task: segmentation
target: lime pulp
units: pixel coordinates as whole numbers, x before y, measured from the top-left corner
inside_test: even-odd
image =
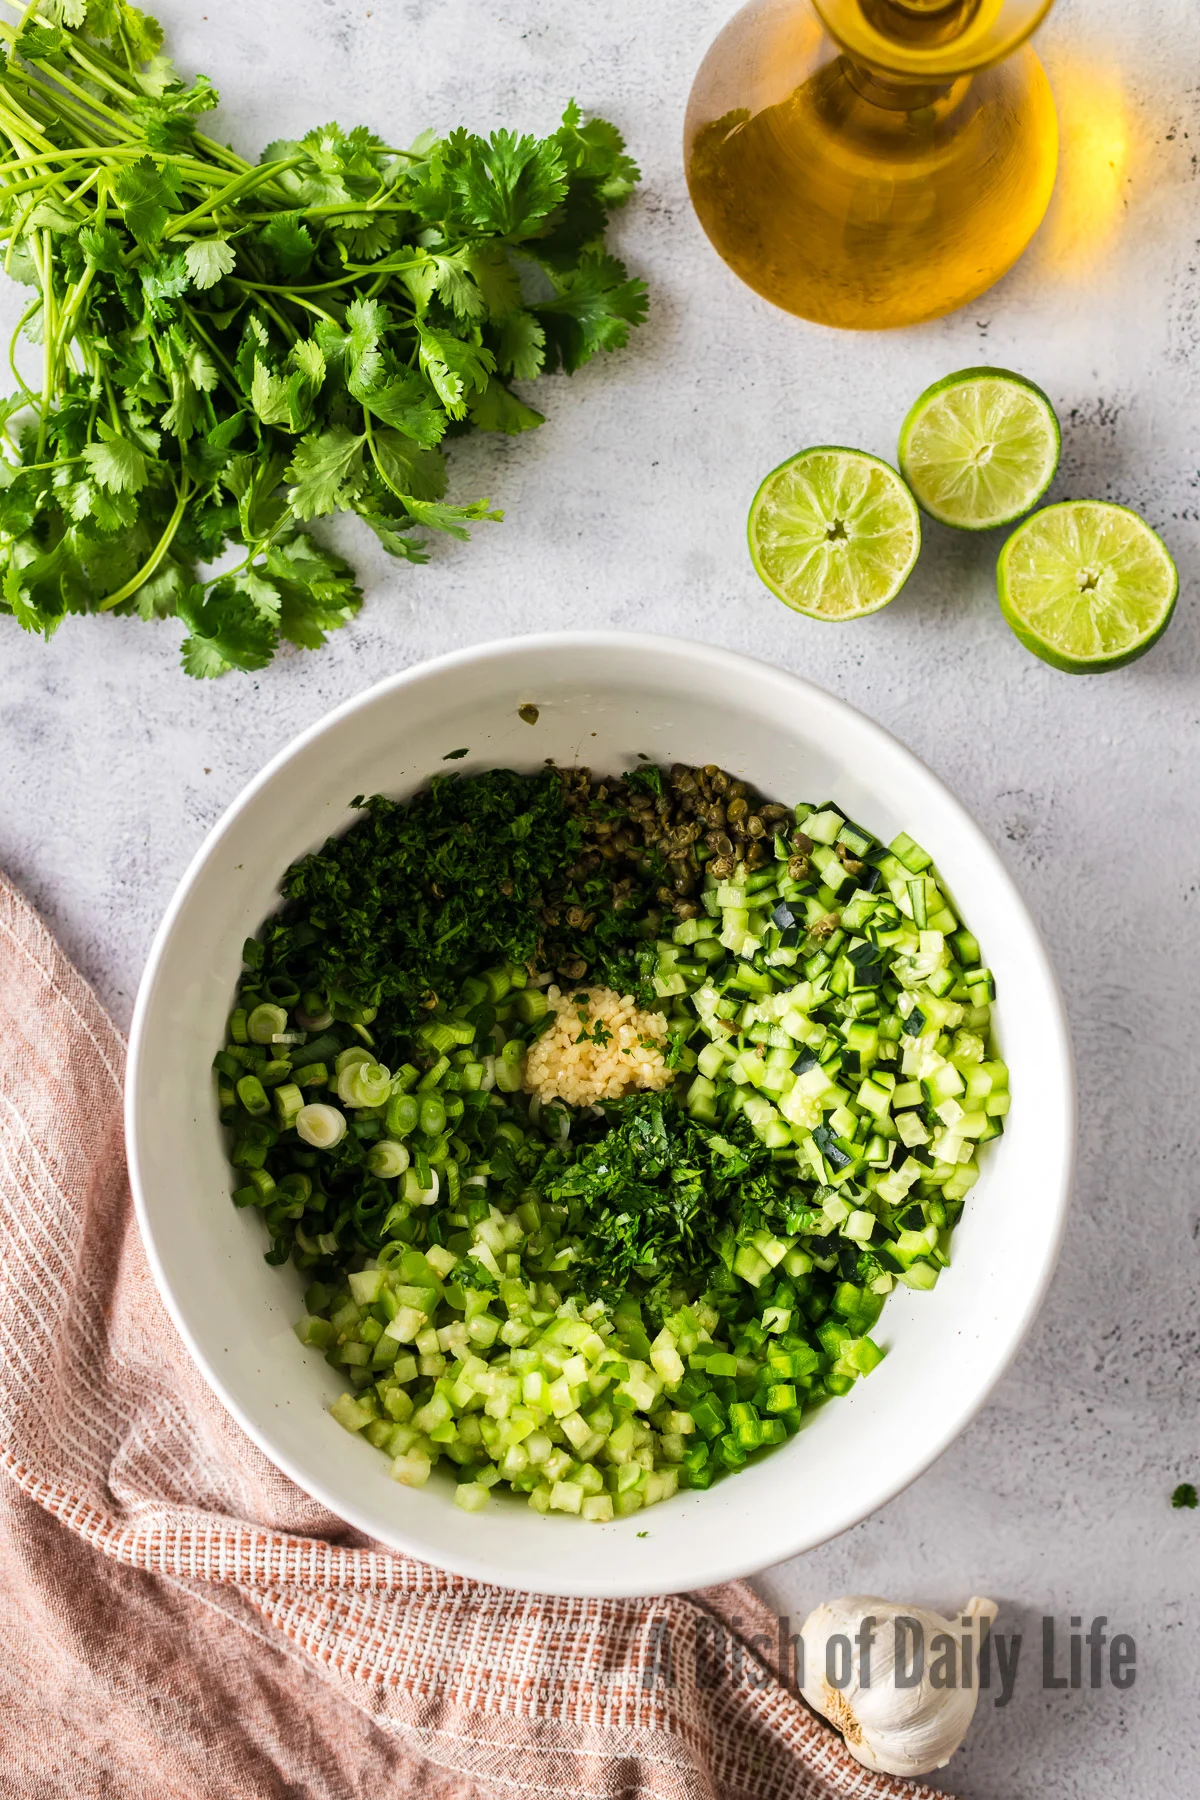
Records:
[[[753,500],[747,526],[754,569],[772,592],[794,610],[820,620],[847,620],[865,616],[887,605],[902,588],[916,562],[920,547],[919,512],[904,482],[890,465],[864,451],[819,445],[799,452],[766,476]]]
[[[1022,643],[1035,654],[1062,671],[1083,674],[1115,669],[1143,655],[1167,628],[1178,593],[1178,570],[1160,538],[1136,513],[1120,505],[1097,501],[1071,501],[1045,508],[1021,525],[1004,544],[997,567],[998,595],[1004,616]]]
[[[900,433],[899,456],[900,469],[922,508],[941,523],[962,529],[980,531],[1015,522],[1031,510],[1048,488],[1058,466],[1062,436],[1052,404],[1042,390],[1020,375],[996,368],[971,368],[949,375],[926,390],[911,407]]]

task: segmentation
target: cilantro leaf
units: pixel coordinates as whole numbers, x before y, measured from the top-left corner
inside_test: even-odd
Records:
[[[335,553],[319,545],[308,534],[302,533],[272,546],[266,558],[266,569],[280,596],[279,626],[282,637],[302,648],[318,648],[324,641],[325,633],[345,625],[359,609],[363,597],[348,565]]]
[[[29,20],[23,25],[13,45],[14,51],[24,58],[49,62],[53,66],[61,66],[65,60],[65,34],[55,26]]]
[[[446,491],[446,468],[443,458],[435,451],[423,447],[398,431],[385,428],[373,431],[371,445],[373,458],[380,474],[389,488],[398,496],[413,496],[423,500],[440,500]]]
[[[646,283],[629,278],[622,262],[595,250],[585,254],[571,273],[558,277],[556,298],[532,308],[546,333],[546,366],[561,366],[571,373],[601,350],[611,351],[625,346],[631,328],[643,322],[647,312]]]
[[[289,281],[295,281],[306,274],[311,266],[315,253],[314,241],[307,227],[298,213],[282,213],[267,222],[258,234],[260,239],[269,249],[280,273]]]
[[[486,140],[462,132],[451,134],[448,170],[450,185],[459,197],[466,218],[480,231],[495,234],[517,241],[534,233],[563,198],[568,180],[560,149],[553,139],[540,140],[501,129]]]
[[[294,484],[289,491],[289,504],[298,518],[305,519],[337,510],[343,504],[347,489],[353,484],[361,469],[365,438],[354,433],[345,425],[337,424],[303,439],[298,445],[287,474]]]
[[[48,198],[37,205],[29,216],[28,223],[31,228],[75,234],[79,228],[79,218],[53,198]]]
[[[87,225],[79,231],[78,242],[87,260],[88,266],[111,275],[116,275],[122,272],[121,240],[118,232],[109,225]]]
[[[212,678],[235,668],[248,672],[265,667],[273,655],[276,639],[275,629],[230,577],[221,579],[202,595],[198,589],[191,590],[180,602],[178,609],[190,629],[180,652],[186,672],[199,678]]]
[[[100,486],[112,492],[136,494],[146,486],[149,476],[147,457],[138,445],[101,421],[99,440],[86,446],[81,455]]]
[[[186,268],[195,287],[202,290],[212,287],[226,275],[230,274],[235,267],[236,255],[228,240],[222,237],[198,239],[188,245],[185,254]]]
[[[251,385],[251,403],[258,418],[266,425],[287,425],[290,418],[286,380],[268,368],[266,364],[256,358]]]
[[[147,156],[118,173],[114,185],[114,191],[129,230],[139,244],[152,247],[160,241],[171,213],[181,210],[182,177],[176,166],[170,162],[158,163]]]
[[[158,256],[142,265],[139,272],[144,296],[150,313],[156,318],[170,318],[175,315],[172,306],[162,304],[178,298],[188,291],[191,281],[185,257],[182,253],[172,257]]]
[[[497,380],[491,380],[483,391],[469,401],[469,413],[472,423],[479,429],[515,434],[540,426],[544,421],[544,415],[529,407]]]
[[[495,367],[495,357],[485,346],[472,344],[444,331],[435,330],[420,321],[420,364],[450,417],[460,419],[465,416],[467,395],[473,391],[482,391]]]
[[[496,353],[498,369],[504,374],[519,380],[532,380],[540,373],[545,361],[546,333],[536,317],[528,311],[518,311],[505,318],[499,330]]]
[[[419,541],[414,541],[408,534],[416,528],[415,521],[408,517],[397,517],[359,507],[358,515],[377,537],[384,550],[390,555],[415,564],[427,563],[430,559]]]
[[[673,1284],[701,1286],[724,1259],[721,1239],[731,1242],[770,1160],[764,1148],[743,1149],[690,1119],[670,1094],[647,1094],[605,1105],[610,1127],[598,1144],[584,1151],[565,1172],[548,1183],[548,1197],[569,1205],[580,1220],[579,1273],[584,1292],[618,1303],[634,1283],[663,1291]]]
[[[420,500],[411,495],[403,497],[403,503],[417,524],[444,532],[460,540],[467,540],[470,534],[466,527],[468,523],[482,520],[498,522],[503,519],[503,512],[491,508],[490,500],[482,499],[462,505]]]
[[[347,381],[348,392],[380,420],[403,433],[419,445],[431,448],[439,442],[448,427],[447,413],[420,374],[396,366],[394,357],[385,354],[373,360]]]
[[[158,151],[177,152],[189,150],[199,115],[215,107],[219,101],[216,91],[206,76],[200,75],[190,89],[185,87],[175,77],[169,63],[160,73],[165,79],[151,78],[140,83],[146,91],[146,97],[133,102],[131,109],[139,121],[151,147]]]
[[[600,196],[608,207],[621,206],[627,201],[641,177],[637,163],[626,153],[624,138],[616,127],[608,121],[595,119],[584,122],[580,109],[573,99],[564,111],[561,125],[555,136],[565,164],[574,176],[582,176],[597,184]]]

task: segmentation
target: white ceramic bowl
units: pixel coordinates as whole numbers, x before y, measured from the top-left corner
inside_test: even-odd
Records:
[[[550,634],[460,651],[387,680],[330,714],[277,756],[215,826],[182,881],[155,940],[133,1021],[127,1092],[127,1136],[137,1214],[164,1301],[211,1386],[264,1453],[311,1495],[375,1540],[465,1575],[512,1587],[578,1595],[625,1595],[684,1590],[752,1572],[830,1539],[894,1496],[949,1445],[987,1398],[1034,1317],[1052,1273],[1067,1206],[1074,1136],[1072,1063],[1063,1009],[1041,939],[1007,873],[979,829],[937,778],[875,723],[809,683],[728,651],[662,637],[619,634]],[[338,1426],[324,1410],[342,1385],[317,1352],[303,1350],[291,1332],[303,1286],[295,1270],[267,1267],[259,1218],[234,1208],[210,1072],[240,968],[242,942],[277,905],[277,882],[288,863],[352,821],[347,801],[364,790],[405,796],[434,772],[578,762],[620,772],[642,752],[659,761],[718,762],[782,801],[833,797],[885,840],[905,828],[931,852],[997,977],[1000,1046],[1011,1067],[1013,1110],[1004,1135],[989,1146],[955,1238],[954,1262],[931,1294],[898,1290],[875,1332],[891,1352],[879,1368],[775,1454],[716,1486],[605,1526],[536,1514],[522,1501],[494,1500],[482,1515],[463,1515],[438,1477],[417,1492],[391,1482],[385,1457]],[[517,716],[526,701],[540,709],[534,728]],[[444,754],[466,745],[470,755],[447,765]]]

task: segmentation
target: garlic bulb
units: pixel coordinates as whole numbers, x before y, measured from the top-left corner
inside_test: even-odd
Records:
[[[840,1730],[853,1757],[872,1770],[902,1776],[917,1776],[943,1767],[962,1743],[976,1708],[978,1653],[999,1608],[990,1599],[972,1598],[958,1619],[948,1619],[927,1609],[901,1606],[878,1597],[855,1595],[824,1603],[810,1614],[802,1627],[804,1680],[800,1689],[807,1703]]]

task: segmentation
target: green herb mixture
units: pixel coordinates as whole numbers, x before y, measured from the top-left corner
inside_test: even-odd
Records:
[[[978,1147],[1001,1132],[1009,1104],[1007,1068],[988,1050],[993,981],[923,851],[903,833],[887,848],[833,803],[781,807],[717,768],[643,766],[614,781],[577,769],[439,777],[409,802],[370,799],[358,824],[286,873],[283,907],[246,946],[240,997],[215,1069],[241,1206],[258,1208],[271,1237],[270,1262],[292,1261],[310,1280],[297,1334],[349,1378],[333,1415],[387,1454],[396,1480],[420,1486],[440,1460],[454,1468],[458,1505],[472,1512],[502,1483],[536,1507],[605,1522],[688,1488],[703,1488],[796,1432],[812,1410],[875,1368],[883,1353],[871,1333],[892,1287],[931,1288],[950,1259],[950,1232],[979,1173]],[[524,1091],[529,1044],[555,1020],[550,981],[575,1000],[583,1045],[594,1031],[586,981],[665,1014],[671,1086],[578,1110]]]
[[[114,611],[185,620],[184,667],[196,677],[264,667],[282,639],[312,649],[357,611],[362,597],[350,566],[301,527],[343,509],[357,513],[392,556],[422,562],[421,530],[466,537],[470,521],[501,518],[487,500],[449,502],[443,443],[474,428],[516,434],[543,421],[511,386],[621,346],[645,314],[645,290],[603,246],[607,220],[640,178],[616,128],[568,106],[559,129],[543,140],[499,130],[486,140],[462,130],[395,149],[362,128],[318,127],[300,140],[273,143],[254,166],[199,130],[218,93],[203,75],[186,87],[163,52],[160,26],[125,0],[43,0],[0,29],[6,59],[0,77],[0,226],[7,272],[34,290],[19,327],[41,352],[41,385],[29,387],[9,354],[18,390],[0,403],[0,603],[25,629],[49,636],[69,613]],[[204,580],[200,568],[219,558],[234,565]]]

